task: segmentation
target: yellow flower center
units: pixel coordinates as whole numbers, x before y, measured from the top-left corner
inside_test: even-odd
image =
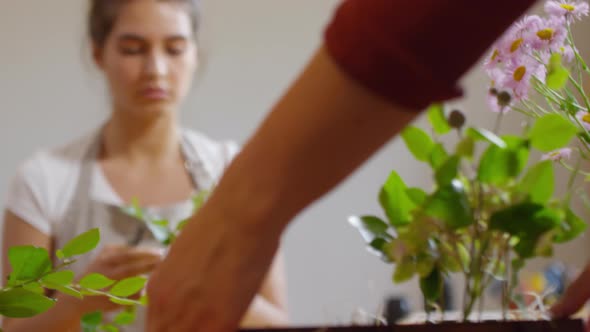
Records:
[[[520,38],[516,40],[511,44],[510,50],[511,52],[512,53],[516,51],[517,51],[522,44],[524,39]]]
[[[547,29],[539,30],[536,34],[540,39],[545,40],[551,40],[553,37],[555,30],[550,28],[545,28]]]
[[[585,114],[583,117],[582,115],[582,120],[587,123],[590,123],[590,113]]]
[[[499,55],[499,53],[497,49],[495,49],[491,57],[491,60],[494,61]]]
[[[575,10],[575,6],[574,6],[570,4],[560,4],[560,7],[568,11],[573,12]]]
[[[519,66],[514,72],[513,77],[515,81],[519,82],[522,80],[526,73],[526,67],[524,66]]]

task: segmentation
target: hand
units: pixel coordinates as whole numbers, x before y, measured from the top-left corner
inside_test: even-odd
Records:
[[[93,273],[99,273],[113,280],[119,280],[140,275],[151,272],[162,259],[161,253],[153,249],[141,248],[118,245],[113,245],[105,247],[88,267],[83,276]],[[79,301],[79,309],[84,313],[99,311],[108,312],[120,308],[120,306],[112,302],[107,298],[103,296],[86,296],[83,300]]]
[[[551,308],[551,313],[554,318],[565,318],[574,314],[583,307],[590,297],[590,264],[588,264],[584,270],[570,286],[569,286],[561,300]],[[586,323],[586,330],[590,332],[590,324]]]
[[[198,214],[199,218],[190,222],[181,235],[174,243],[166,259],[153,273],[147,287],[149,299],[148,314],[148,332],[234,332],[255,294],[258,290],[278,246],[278,242],[260,230],[245,231],[236,223],[232,224],[223,218],[211,218]]]

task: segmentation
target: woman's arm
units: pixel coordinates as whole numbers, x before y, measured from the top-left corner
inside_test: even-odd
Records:
[[[40,331],[53,332],[76,331],[77,327],[79,330],[81,314],[78,311],[78,306],[70,297],[58,295],[56,304],[53,308],[42,314],[32,318],[22,319],[11,319],[5,318],[3,322],[3,326],[6,331],[15,332],[21,332]],[[44,248],[51,252],[51,238],[9,211],[6,211],[4,219],[2,259],[2,270],[6,276],[10,273],[10,267],[8,259],[8,251],[10,247],[21,245],[31,245]]]

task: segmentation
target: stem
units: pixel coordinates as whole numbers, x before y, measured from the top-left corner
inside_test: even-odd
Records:
[[[470,315],[472,311],[475,304],[475,300],[476,298],[475,294],[470,294],[470,297],[468,305],[464,308],[463,315],[463,320],[464,322],[468,321]]]
[[[576,60],[578,66],[581,65],[584,69],[586,71],[590,74],[590,71],[583,58],[579,53],[575,45],[573,34],[571,30],[571,26],[568,21],[567,28],[569,41],[572,48],[574,52]]]
[[[580,84],[570,75],[569,78],[570,82],[574,85],[576,89],[579,93],[583,99],[585,104],[587,112],[588,111],[590,111],[590,101],[584,90]]]
[[[478,307],[479,315],[479,321],[482,321],[483,313],[485,305],[485,289],[488,287],[484,287],[482,290],[479,301],[479,309]],[[485,283],[484,284],[485,286]]]
[[[509,303],[510,291],[510,276],[512,268],[510,264],[510,252],[508,249],[504,258],[505,259],[506,271],[505,280],[503,284],[502,293],[502,314],[503,320],[507,320],[507,314]]]
[[[496,120],[493,132],[495,133],[493,134],[498,134],[498,132],[500,128],[502,120],[504,113],[504,108],[498,115],[496,118]]]
[[[529,117],[536,118],[537,118],[540,116],[536,113],[530,112],[526,110],[520,108],[512,107],[510,108],[515,111],[525,115]]]
[[[574,168],[567,164],[562,160],[558,162],[563,166],[563,167],[572,172],[572,174],[573,174],[578,172],[586,177],[590,177],[590,173],[583,171],[580,170],[576,168]]]
[[[58,271],[75,263],[77,261],[75,260],[68,260],[64,261],[55,267],[51,270],[41,275],[39,278],[25,281],[17,284],[16,285],[4,288],[4,290],[8,290],[16,288],[21,288],[24,286],[31,284],[35,282],[41,282],[42,279],[48,275]]]

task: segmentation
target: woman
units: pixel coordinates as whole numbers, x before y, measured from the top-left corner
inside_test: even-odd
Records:
[[[198,133],[180,129],[177,123],[177,111],[189,90],[197,64],[197,9],[195,0],[92,0],[89,18],[89,28],[95,62],[105,76],[112,99],[112,112],[107,122],[96,131],[63,147],[37,153],[20,168],[10,190],[5,214],[3,258],[7,258],[7,247],[29,244],[47,248],[52,252],[74,236],[90,228],[101,227],[101,246],[94,255],[83,256],[73,267],[77,275],[98,271],[114,280],[150,272],[162,260],[155,239],[148,235],[134,248],[126,244],[134,241],[140,222],[120,212],[122,207],[137,199],[154,215],[177,222],[190,216],[192,210],[191,197],[197,190],[210,188],[218,179],[237,151],[235,144],[227,142],[215,142]],[[121,308],[103,298],[87,298],[83,300],[58,295],[58,304],[45,314],[26,320],[5,320],[4,325],[8,331],[78,331],[80,318],[83,314],[96,311],[113,311]],[[284,324],[285,310],[284,283],[281,262],[277,260],[243,322],[244,327]],[[136,323],[125,331],[144,331],[141,309]],[[8,261],[3,260],[4,271],[9,271]]]

